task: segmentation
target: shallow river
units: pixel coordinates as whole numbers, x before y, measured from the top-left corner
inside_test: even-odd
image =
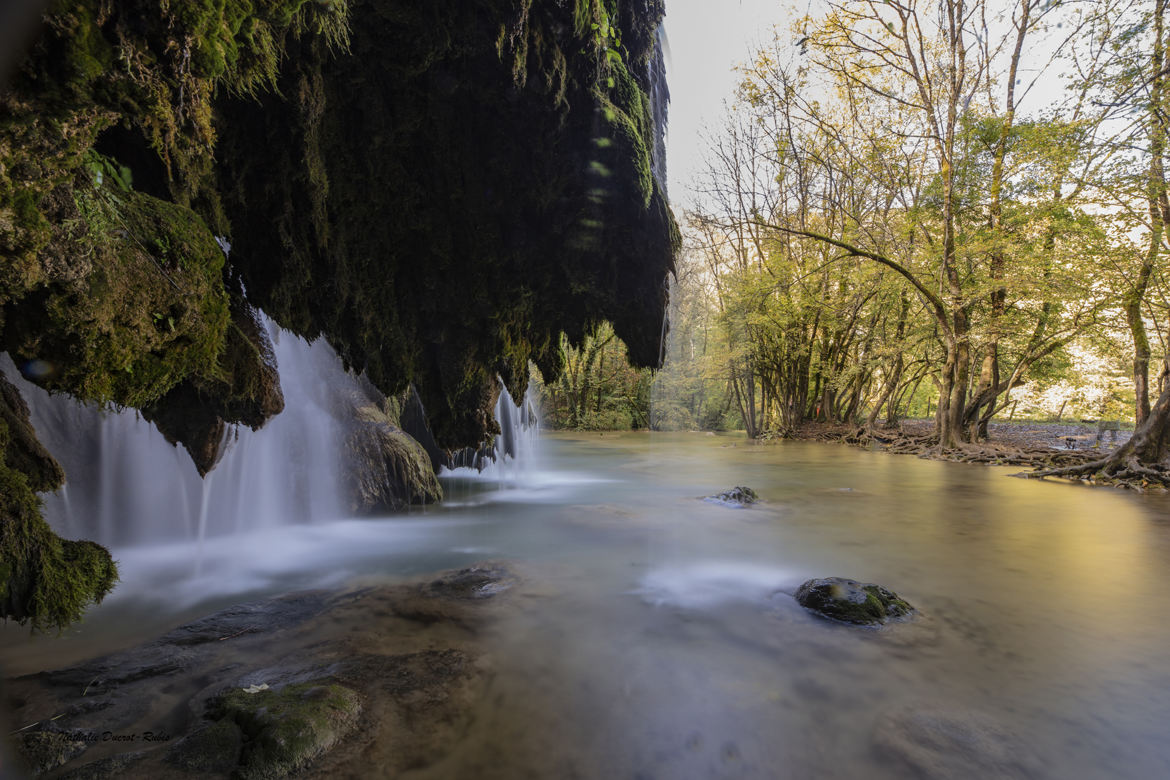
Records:
[[[940,463],[806,442],[749,447],[740,437],[685,434],[546,436],[537,469],[513,479],[447,478],[445,505],[402,516],[293,527],[190,545],[116,550],[124,581],[107,601],[67,635],[28,640],[27,630],[7,625],[0,633],[0,659],[9,675],[55,667],[135,642],[211,610],[261,594],[343,583],[357,574],[406,578],[487,559],[511,560],[535,597],[523,610],[508,611],[486,640],[498,666],[475,723],[454,754],[419,777],[695,777],[896,778],[916,770],[929,776],[1092,778],[1170,778],[1170,501],[1163,497],[1009,478],[1014,469]],[[835,575],[882,583],[921,609],[916,620],[875,630],[832,624],[796,606],[790,595],[806,578]],[[753,486],[764,502],[736,510],[696,499],[735,485]]]

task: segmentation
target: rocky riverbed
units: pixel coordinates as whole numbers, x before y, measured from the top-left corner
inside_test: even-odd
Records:
[[[482,564],[409,585],[367,585],[339,591],[307,591],[233,607],[180,627],[152,642],[64,669],[10,679],[4,692],[12,720],[8,729],[18,765],[33,776],[76,779],[125,777],[176,778],[223,776],[250,778],[282,777],[294,771],[309,777],[361,777],[373,767],[385,777],[429,765],[447,751],[465,727],[492,671],[476,639],[493,614],[506,607],[518,578],[500,564]]]

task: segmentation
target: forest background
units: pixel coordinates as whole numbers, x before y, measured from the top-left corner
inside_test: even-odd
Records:
[[[808,421],[894,427],[903,418],[932,418],[943,445],[984,438],[991,420],[1117,420],[1140,423],[1170,378],[1166,224],[1170,217],[1165,160],[1167,121],[1165,0],[1019,1],[1010,4],[976,0],[864,0],[822,4],[823,12],[802,17],[754,54],[720,123],[708,131],[705,169],[682,220],[685,243],[673,285],[662,371],[629,369],[622,344],[604,322],[578,350],[563,344],[567,370],[553,383],[533,375],[546,427],[572,429],[744,430],[752,438],[791,435]]]

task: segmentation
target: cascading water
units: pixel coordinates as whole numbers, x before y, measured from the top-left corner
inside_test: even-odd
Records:
[[[465,450],[452,457],[452,468],[444,468],[441,475],[481,483],[494,484],[499,487],[515,486],[530,479],[535,474],[538,460],[540,423],[534,394],[530,386],[520,403],[516,403],[501,380],[499,396],[494,410],[501,432],[495,437],[491,446]]]
[[[648,64],[648,93],[654,129],[653,146],[651,150],[651,169],[663,194],[667,195],[666,154],[666,138],[668,126],[668,107],[670,98],[666,74],[666,61],[669,49],[666,39],[665,27],[661,23],[656,32],[656,38],[653,53]]]
[[[112,410],[47,392],[22,378],[9,357],[3,355],[0,369],[20,389],[29,406],[32,422],[41,440],[66,470],[67,486],[43,497],[45,518],[63,537],[90,539],[114,548],[157,543],[196,542],[199,553],[205,539],[285,526],[325,522],[346,516],[341,472],[345,457],[347,401],[362,391],[357,379],[345,370],[337,354],[323,341],[308,343],[263,318],[273,342],[285,399],[285,409],[262,429],[228,428],[224,455],[214,470],[201,480],[185,451],[168,443],[159,431],[133,410]],[[513,486],[535,472],[539,423],[535,403],[529,394],[518,405],[502,385],[494,412],[502,430],[491,447],[468,451],[472,468],[455,468],[450,474],[474,478],[484,486]]]
[[[357,383],[324,340],[310,344],[264,320],[273,340],[285,398],[285,410],[259,431],[229,428],[225,455],[210,476],[202,481],[184,450],[169,444],[155,428],[132,410],[114,411],[48,393],[23,379],[5,355],[2,370],[20,389],[30,408],[32,422],[41,440],[64,467],[69,485],[57,493],[44,496],[45,516],[53,527],[68,538],[88,538],[113,547],[165,541],[194,540],[242,531],[332,519],[343,514],[339,473],[344,430],[338,418],[338,389]]]

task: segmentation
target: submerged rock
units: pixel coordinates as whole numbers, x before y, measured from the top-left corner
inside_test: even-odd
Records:
[[[742,486],[736,486],[736,487],[718,494],[704,497],[705,501],[735,508],[740,508],[755,503],[759,500],[758,496],[754,490],[748,487]]]
[[[459,599],[486,599],[508,590],[515,584],[516,578],[500,564],[481,564],[450,573],[429,583],[424,589],[426,594],[432,596]]]
[[[21,733],[15,742],[17,754],[27,770],[34,776],[51,771],[63,765],[83,752],[88,744],[76,735],[61,731],[37,730]]]
[[[214,724],[192,735],[176,746],[169,757],[170,762],[185,768],[203,771],[233,771],[240,778],[281,778],[301,768],[331,748],[353,728],[362,709],[361,697],[352,689],[322,679],[275,689],[257,690],[235,688],[223,694],[212,703],[211,714],[217,719]],[[238,769],[233,760],[238,755]]]
[[[915,610],[910,604],[888,589],[874,583],[861,583],[855,580],[837,577],[810,579],[803,583],[796,592],[795,598],[801,605],[826,617],[845,622],[864,625],[875,625],[910,615]]]
[[[968,711],[953,711],[928,706],[923,708],[913,707],[885,714],[877,723],[873,738],[874,749],[884,758],[896,764],[902,776],[925,778],[1025,778],[1038,776],[1039,768],[1026,743],[990,717],[980,713]]]
[[[432,576],[428,581],[333,592],[311,591],[235,606],[178,628],[149,643],[58,671],[33,674],[7,681],[5,695],[14,708],[13,722],[38,724],[18,736],[28,769],[67,778],[170,777],[278,778],[303,773],[320,777],[374,775],[392,777],[439,762],[458,743],[484,694],[490,664],[473,638],[483,624],[511,603],[506,597],[489,598],[519,579],[500,564],[488,564]]]

